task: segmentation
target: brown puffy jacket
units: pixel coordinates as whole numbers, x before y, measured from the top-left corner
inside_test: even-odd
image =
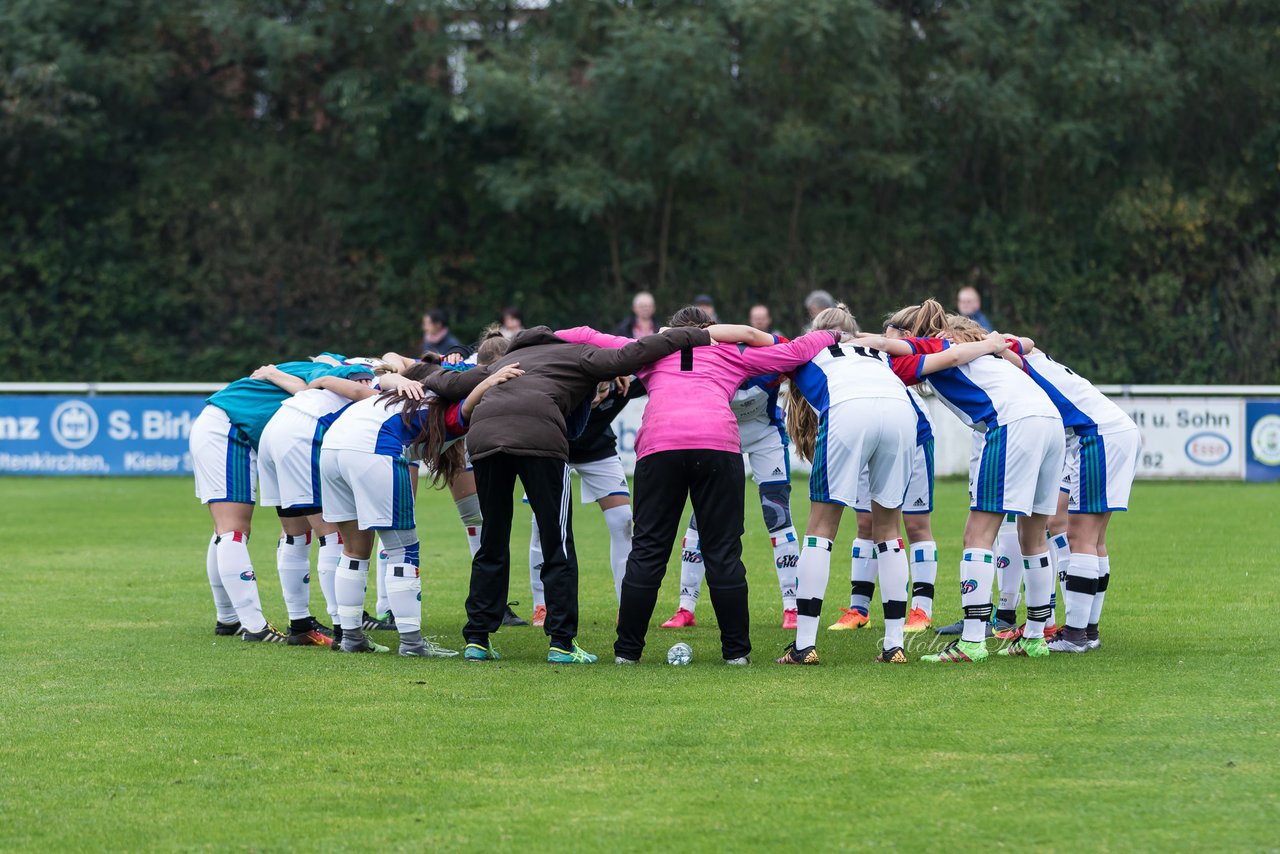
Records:
[[[616,350],[566,342],[555,336],[549,328],[542,326],[521,331],[512,341],[506,356],[491,365],[461,372],[441,371],[422,381],[425,388],[448,400],[463,400],[489,373],[516,362],[525,374],[488,390],[472,413],[466,444],[472,460],[500,452],[517,455],[568,458],[567,418],[595,391],[597,382],[629,374],[678,350],[711,344],[707,330],[691,327],[676,328],[637,340]]]

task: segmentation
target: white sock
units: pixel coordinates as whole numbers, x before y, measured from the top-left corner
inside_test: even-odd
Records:
[[[878,573],[885,624],[883,648],[887,650],[904,646],[904,626],[907,608],[908,560],[901,538],[876,544]]]
[[[335,579],[335,595],[338,605],[338,616],[343,632],[360,630],[363,623],[363,614],[369,564],[369,560],[363,560],[349,556],[344,552],[339,561]]]
[[[473,494],[454,502],[467,535],[468,546],[473,559],[479,548],[481,531],[483,520],[477,495]]]
[[[1020,602],[1024,571],[1024,557],[1021,550],[1016,523],[1002,523],[997,540],[996,567],[999,595],[997,618],[1009,623],[1017,623],[1017,609]]]
[[[238,622],[238,616],[235,608],[220,578],[218,569],[217,546],[218,537],[215,533],[211,537],[207,552],[206,561],[207,576],[216,610],[216,618],[218,622],[229,624]]]
[[[1043,638],[1045,624],[1051,612],[1049,603],[1054,577],[1051,558],[1048,552],[1024,557],[1023,562],[1025,573],[1026,597],[1026,621],[1022,636],[1030,638]]]
[[[1050,605],[1051,611],[1049,619],[1053,621],[1059,585],[1065,588],[1066,578],[1070,564],[1071,552],[1066,532],[1057,534],[1047,534],[1055,579],[1053,585],[1050,598]]]
[[[912,595],[911,608],[920,608],[932,619],[932,607],[935,593],[938,559],[936,541],[923,541],[910,544]]]
[[[540,540],[540,530],[535,517],[532,521],[531,535],[529,549],[529,560],[530,584],[534,607],[545,606],[545,589],[541,577],[541,572],[544,561]]]
[[[335,591],[335,578],[338,561],[342,555],[343,541],[339,533],[334,533],[320,536],[317,555],[317,573],[326,605],[326,610],[333,624],[337,624],[338,609]]]
[[[986,625],[991,617],[991,589],[994,578],[993,552],[989,550],[965,548],[960,566],[961,589],[964,614],[962,640],[969,642],[985,642]]]
[[[1110,569],[1109,564],[1109,556],[1100,556],[1098,560],[1099,574],[1097,592],[1094,596],[1090,616],[1088,623],[1095,627],[1099,623],[1106,591],[1109,584]]]
[[[606,509],[603,513],[610,539],[610,562],[617,600],[621,602],[621,588],[632,543],[632,507],[627,504]]]
[[[247,548],[247,535],[237,530],[219,534],[217,548],[218,569],[220,579],[236,610],[239,620],[246,631],[253,632],[261,631],[267,623],[262,611],[255,575]]]
[[[686,532],[682,545],[681,568],[680,608],[691,612],[695,612],[705,571],[703,564],[698,531],[690,526]]]
[[[870,562],[876,559],[876,550],[874,540],[858,538],[853,541],[851,552],[851,585],[850,608],[858,609],[865,614],[869,612],[869,604],[874,592],[877,569]]]
[[[397,629],[400,634],[421,631],[421,584],[419,568],[415,565],[404,563],[388,564],[386,579],[387,593],[391,611],[395,616]]]
[[[376,556],[376,587],[375,612],[377,616],[392,610],[387,592],[386,575],[388,564],[388,559],[386,551],[380,543]]]
[[[1083,630],[1089,624],[1096,621],[1091,617],[1096,606],[1097,592],[1101,582],[1101,560],[1095,555],[1089,555],[1074,552],[1071,556],[1064,585],[1065,623],[1068,628]]]
[[[307,531],[304,535],[281,535],[277,548],[277,568],[289,620],[302,619],[310,616],[309,604],[310,554],[311,532]]]
[[[822,604],[830,572],[832,540],[820,537],[806,536],[798,562],[797,607],[798,611],[795,647],[800,649],[815,646]]]
[[[789,527],[771,533],[771,538],[779,587],[784,610],[796,610],[799,552],[799,545],[794,527]]]

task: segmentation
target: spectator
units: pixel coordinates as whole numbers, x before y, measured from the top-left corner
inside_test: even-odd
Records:
[[[518,308],[509,306],[502,310],[500,318],[500,330],[503,337],[510,341],[513,338],[520,332],[524,330],[523,317],[522,311]]]
[[[810,292],[806,297],[804,301],[804,306],[809,315],[810,319],[814,318],[819,313],[824,310],[835,306],[835,300],[831,294],[824,290],[818,289]]]
[[[749,312],[749,325],[756,329],[770,334],[774,334],[771,315],[769,308],[763,304],[757,304],[752,306]]]
[[[707,294],[697,294],[692,303],[696,307],[702,309],[714,322],[718,322],[718,318],[715,310],[713,298]]]
[[[462,346],[460,341],[450,332],[448,325],[448,313],[441,309],[432,309],[424,314],[422,320],[423,339],[421,343],[421,349],[422,355],[433,353],[443,355],[448,353],[451,349]]]
[[[654,319],[656,307],[652,294],[646,291],[642,291],[635,294],[632,304],[632,313],[615,327],[615,334],[625,337],[636,339],[657,333],[658,327]]]
[[[981,311],[981,299],[977,290],[971,286],[964,286],[957,293],[957,305],[959,313],[977,323],[987,332],[993,331],[993,326]]]

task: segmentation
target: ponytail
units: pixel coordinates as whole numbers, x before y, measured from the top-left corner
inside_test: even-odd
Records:
[[[786,395],[786,430],[798,454],[806,460],[812,462],[814,454],[818,427],[818,418],[817,414],[800,392],[794,380],[789,383]]]

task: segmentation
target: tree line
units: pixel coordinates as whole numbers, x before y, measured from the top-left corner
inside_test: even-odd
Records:
[[[332,348],[358,353],[413,346],[423,308],[447,306],[464,339],[513,304],[533,323],[614,325],[638,289],[654,291],[662,312],[709,292],[724,316],[742,318],[751,302],[766,301],[784,332],[801,326],[805,292],[829,289],[874,329],[883,313],[933,294],[950,304],[959,285],[976,285],[996,326],[1029,335],[1090,377],[1107,382],[1280,383],[1280,8],[1275,3],[1173,0],[1110,4],[1065,0],[702,0],[502,2],[428,0],[328,3],[312,0],[9,0],[0,7],[0,285],[4,306],[0,356],[10,376],[37,379],[219,380],[241,375],[262,363]]]

